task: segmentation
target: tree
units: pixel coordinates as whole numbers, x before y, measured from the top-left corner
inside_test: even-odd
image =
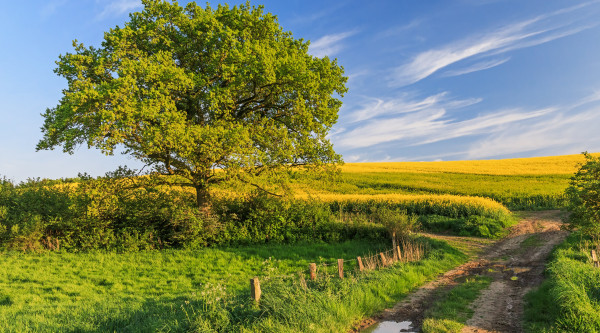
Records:
[[[568,227],[571,229],[578,228],[585,234],[589,235],[597,239],[600,237],[600,157],[595,157],[585,152],[584,154],[586,161],[573,176],[565,193],[568,201],[568,209],[570,213],[568,220]]]
[[[192,186],[196,189],[198,206],[205,206],[209,203],[211,186],[224,180],[237,179],[262,187],[253,181],[257,176],[301,166],[311,170],[315,167],[338,163],[342,159],[334,151],[327,134],[336,121],[341,102],[339,98],[347,91],[342,67],[328,57],[318,58],[308,54],[308,43],[282,30],[275,16],[249,4],[233,7],[219,5],[217,9],[203,8],[193,2],[184,7],[162,0],[143,0],[144,10],[130,15],[130,21],[105,33],[101,47],[86,47],[74,40],[74,52],[59,56],[55,72],[69,82],[58,105],[44,112],[43,137],[36,150],[51,149],[61,145],[64,152],[71,153],[81,144],[100,149],[104,154],[111,155],[117,147],[124,147],[124,152],[152,167],[153,172],[184,179],[179,185]]]
[[[373,211],[371,216],[374,222],[378,223],[384,226],[388,232],[392,240],[393,251],[396,251],[397,241],[397,237],[405,238],[405,237],[415,230],[417,223],[417,218],[413,215],[408,215],[405,210],[393,209],[383,206],[382,207],[378,207]]]

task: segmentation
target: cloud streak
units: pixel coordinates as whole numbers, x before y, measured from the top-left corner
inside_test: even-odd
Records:
[[[64,6],[67,2],[66,0],[53,0],[55,1],[50,1],[45,4],[42,8],[40,14],[42,18],[46,18],[55,14],[60,7]]]
[[[470,73],[488,69],[501,65],[510,60],[510,57],[500,59],[495,59],[488,61],[482,61],[465,68],[454,70],[449,70],[442,75],[448,77],[451,76],[458,76]]]
[[[344,46],[342,43],[342,41],[353,35],[358,32],[355,30],[345,32],[325,35],[310,43],[309,49],[309,53],[317,57],[332,56],[336,54],[342,50]]]
[[[600,123],[600,91],[596,91],[567,105],[554,105],[543,108],[527,109],[523,108],[503,109],[465,117],[452,110],[477,103],[477,99],[454,100],[446,93],[429,96],[418,100],[398,99],[394,102],[372,99],[373,104],[387,111],[371,118],[348,124],[333,133],[331,139],[335,146],[349,152],[353,160],[369,161],[369,155],[380,161],[384,152],[388,151],[385,155],[389,159],[389,147],[401,147],[418,151],[427,151],[436,146],[420,147],[430,144],[448,140],[472,137],[468,140],[454,141],[457,145],[433,156],[437,157],[445,155],[461,159],[502,158],[529,153],[546,155],[567,154],[582,151],[600,151],[600,138],[597,133]],[[392,105],[411,107],[401,111],[393,109]],[[395,156],[391,160],[399,160]],[[464,113],[463,109],[457,112]]]
[[[358,109],[350,113],[348,117],[351,122],[356,122],[363,121],[383,116],[387,117],[399,114],[404,114],[434,108],[452,109],[466,107],[480,102],[481,98],[473,98],[462,100],[450,100],[447,92],[443,92],[438,94],[427,97],[421,100],[416,100],[412,99],[406,94],[399,98],[386,100],[378,98],[368,98],[366,102]]]
[[[487,158],[529,152],[546,151],[546,154],[554,155],[579,151],[591,150],[595,151],[600,148],[600,139],[597,135],[597,128],[600,123],[600,107],[596,107],[575,115],[569,115],[562,112],[546,118],[522,123],[494,134],[485,139],[472,144],[466,156],[471,159]]]
[[[108,17],[117,16],[124,15],[122,14],[128,13],[134,10],[142,7],[142,4],[140,0],[113,0],[105,6],[102,12],[97,15],[96,19],[104,19]]]
[[[402,141],[404,146],[411,146],[422,145],[461,137],[493,133],[502,130],[505,125],[516,123],[527,119],[538,118],[557,110],[553,108],[526,111],[517,109],[500,111],[490,114],[480,115],[469,119],[458,121],[453,120],[444,108],[429,108],[391,119],[377,119],[335,137],[335,144],[348,149],[364,148],[391,142]]]
[[[491,32],[467,38],[439,48],[432,49],[419,53],[406,63],[396,68],[391,78],[391,85],[396,87],[409,85],[426,78],[448,66],[466,59],[478,56],[482,57],[504,53],[514,50],[542,44],[583,31],[595,25],[583,24],[576,21],[560,20],[558,16],[580,10],[588,5],[582,4],[535,17],[535,18],[511,24]],[[482,70],[502,64],[492,62],[487,64],[481,62],[478,67],[473,66],[462,74],[470,73],[477,70]]]

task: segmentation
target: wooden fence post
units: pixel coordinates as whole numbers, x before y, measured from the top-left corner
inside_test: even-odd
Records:
[[[591,250],[591,254],[594,267],[599,267],[599,264],[597,255],[595,250]]]
[[[357,258],[359,270],[360,271],[362,272],[364,269],[364,268],[361,257],[359,255]]]
[[[401,247],[397,246],[396,249],[398,257],[398,261],[401,261],[402,258],[400,248]]]
[[[258,277],[254,277],[256,278],[250,279],[251,295],[251,297],[257,302],[259,302],[261,296],[261,292],[260,285]]]
[[[315,280],[316,278],[316,263],[311,263],[309,264],[310,278],[311,280]]]
[[[342,279],[344,278],[343,271],[343,264],[344,260],[343,259],[339,259],[337,260],[338,264],[338,273],[340,278]]]
[[[387,266],[387,261],[385,256],[382,251],[380,254],[380,257],[382,264],[384,267]]]

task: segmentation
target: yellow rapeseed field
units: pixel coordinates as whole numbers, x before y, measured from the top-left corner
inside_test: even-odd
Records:
[[[573,174],[577,169],[578,164],[584,162],[584,158],[582,154],[569,155],[542,157],[506,159],[498,160],[475,160],[453,161],[425,162],[387,162],[365,163],[348,163],[341,167],[343,173],[370,173],[374,172],[401,173],[460,173],[475,174],[498,175],[537,175],[560,174]],[[593,156],[600,156],[600,153],[594,153]]]
[[[510,211],[505,206],[498,202],[487,198],[472,196],[464,196],[445,194],[438,195],[432,194],[421,195],[401,194],[392,193],[390,194],[347,194],[321,193],[311,196],[315,199],[327,203],[336,203],[343,205],[369,206],[373,204],[384,204],[388,206],[397,206],[415,212],[426,212],[430,214],[451,215],[461,216],[473,214],[487,216],[496,216],[509,215]],[[301,194],[296,198],[307,199],[309,195]]]

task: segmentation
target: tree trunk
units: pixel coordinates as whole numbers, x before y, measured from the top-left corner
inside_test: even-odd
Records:
[[[204,186],[200,185],[195,187],[196,191],[196,195],[197,205],[200,210],[201,211],[207,214],[211,214],[211,202],[210,193],[207,186]]]

